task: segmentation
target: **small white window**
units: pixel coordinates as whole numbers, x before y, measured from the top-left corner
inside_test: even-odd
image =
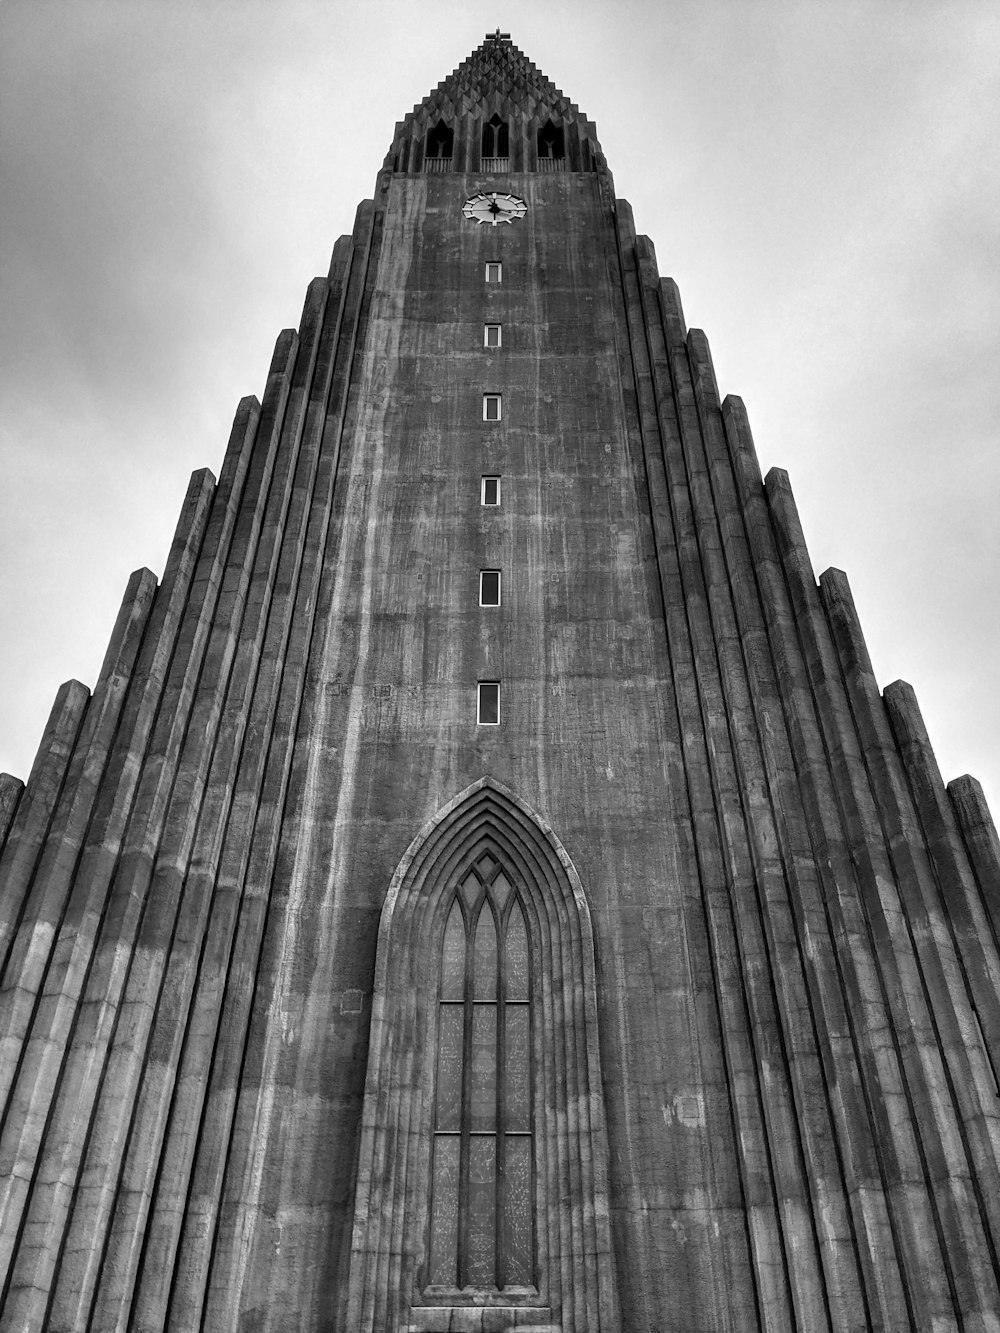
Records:
[[[500,681],[482,681],[478,683],[477,720],[478,725],[499,725],[500,719]]]
[[[499,348],[502,344],[501,324],[486,324],[484,327],[484,346],[488,348]]]
[[[500,606],[501,602],[501,570],[485,569],[480,571],[480,592],[479,599],[480,605],[485,607]]]
[[[488,283],[494,283],[498,284],[502,282],[502,264],[499,262],[487,262],[485,272],[485,281]]]
[[[483,399],[483,419],[486,421],[497,421],[501,420],[501,396],[498,394],[484,394]]]
[[[492,475],[484,475],[481,479],[481,506],[499,506],[501,501],[500,494],[500,476]]]

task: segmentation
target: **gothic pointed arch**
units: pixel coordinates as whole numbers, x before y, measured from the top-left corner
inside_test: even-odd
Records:
[[[593,933],[586,896],[569,856],[548,826],[515,793],[484,777],[454,798],[416,836],[393,875],[381,914],[356,1199],[349,1300],[350,1326],[362,1333],[437,1333],[441,1330],[546,1326],[568,1333],[610,1333],[618,1328],[609,1228],[606,1132],[600,1070]]]

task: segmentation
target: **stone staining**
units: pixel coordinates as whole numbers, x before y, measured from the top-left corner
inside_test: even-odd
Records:
[[[844,574],[814,576],[786,474],[760,475],[743,403],[719,396],[705,335],[686,328],[678,294],[615,189],[592,124],[498,30],[398,124],[374,193],[307,292],[299,329],[280,333],[262,399],[240,403],[220,474],[192,477],[162,581],[144,569],[131,578],[94,693],[73,681],[59,691],[28,783],[0,774],[0,1328],[15,1330],[332,1330],[336,1333],[718,1333],[722,1330],[998,1329],[1000,1232],[1000,844],[975,780],[943,784],[911,689],[877,686]]]

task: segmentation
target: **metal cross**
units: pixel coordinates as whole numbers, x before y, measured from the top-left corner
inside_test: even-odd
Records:
[[[498,41],[510,39],[510,33],[505,33],[501,32],[499,26],[494,33],[485,33],[486,39],[490,39]]]

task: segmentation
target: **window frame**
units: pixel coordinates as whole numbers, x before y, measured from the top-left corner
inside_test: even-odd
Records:
[[[503,266],[502,261],[486,261],[485,266],[485,283],[493,285],[501,285],[503,281]],[[496,276],[491,278],[491,270],[496,270]]]
[[[502,348],[502,324],[498,323],[486,323],[484,326],[484,347],[491,350]],[[489,335],[492,330],[496,330],[497,339],[495,343],[489,342]]]
[[[537,1217],[531,1208],[526,1228],[518,1228],[527,1244],[520,1257],[531,1271],[514,1274],[517,1256],[510,1248],[505,1164],[516,1140],[526,1145],[528,1196],[534,1196],[536,1128],[533,1051],[534,961],[526,897],[515,869],[492,848],[455,877],[450,908],[442,912],[438,943],[432,1144],[429,1179],[425,1301],[466,1302],[473,1293],[494,1292],[507,1297],[538,1299]],[[474,1142],[493,1143],[493,1259],[490,1265],[496,1285],[473,1271],[486,1257],[473,1251],[469,1208],[472,1200],[471,1160]],[[442,1202],[435,1160],[447,1142],[453,1149],[447,1155],[458,1169]],[[515,1012],[523,1015],[524,1045],[520,1079],[516,1060],[507,1059]],[[459,1017],[459,1035],[449,1021],[451,1058],[442,1063],[445,1010]],[[488,1102],[477,1107],[475,1089],[477,1067],[492,1087]],[[492,1009],[494,1021],[479,1030],[491,1037],[487,1048],[475,1044],[477,1018]],[[435,1222],[448,1218],[449,1204],[455,1208],[454,1235],[442,1234]],[[455,926],[462,936],[460,985],[451,927]],[[494,939],[492,950],[480,951],[483,924]],[[443,1069],[451,1070],[442,1116]],[[490,979],[480,986],[479,964],[487,963]],[[441,1261],[457,1275],[457,1284],[440,1271]],[[522,959],[522,979],[509,969]],[[461,1050],[457,1081],[455,1075],[457,1050]],[[516,947],[519,933],[524,947]]]
[[[503,420],[502,402],[502,394],[494,392],[483,392],[483,405],[482,409],[484,422],[495,423],[499,422]],[[489,408],[490,404],[495,402],[496,406],[496,416],[489,415]]]
[[[501,726],[501,682],[497,679],[481,680],[477,682],[477,709],[476,714],[477,726]],[[483,716],[484,709],[483,705],[485,688],[496,689],[496,720],[486,720]]]
[[[501,507],[501,474],[482,474],[481,479],[480,503],[482,507]],[[487,499],[487,483],[496,482],[496,499],[492,501]]]
[[[479,572],[479,607],[500,607],[502,603],[502,571],[498,568],[482,568]],[[488,576],[496,576],[496,601],[484,601],[484,582]]]

